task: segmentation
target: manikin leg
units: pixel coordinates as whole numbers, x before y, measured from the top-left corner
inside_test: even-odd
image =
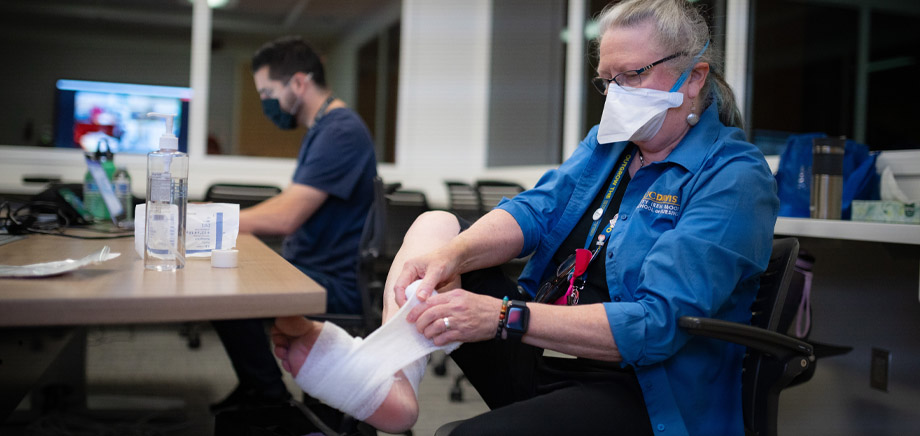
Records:
[[[384,431],[397,432],[410,428],[418,416],[417,389],[424,372],[428,354],[438,348],[450,352],[457,347],[458,343],[437,347],[416,330],[414,325],[405,322],[405,316],[418,302],[407,288],[408,303],[397,309],[393,292],[393,283],[401,271],[404,261],[440,247],[459,233],[459,226],[453,214],[442,213],[426,213],[416,221],[407,233],[404,243],[394,260],[386,283],[384,299],[384,325],[365,339],[353,338],[332,323],[320,324],[298,317],[279,318],[273,331],[273,341],[284,368],[293,374],[298,384],[312,396]]]

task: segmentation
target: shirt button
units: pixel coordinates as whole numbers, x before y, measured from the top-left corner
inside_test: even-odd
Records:
[[[615,302],[619,302],[621,301],[621,297],[619,296],[615,296],[614,299]]]
[[[628,214],[620,214],[620,220],[621,220],[625,221],[628,217]]]
[[[658,424],[657,426],[657,430],[660,431],[665,431],[665,427],[666,428],[664,424]]]
[[[613,252],[608,252],[608,258],[612,259],[613,257]]]

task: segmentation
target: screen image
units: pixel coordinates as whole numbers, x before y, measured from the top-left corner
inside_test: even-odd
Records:
[[[80,148],[88,152],[96,151],[103,143],[114,153],[131,153],[144,154],[159,149],[159,139],[167,126],[163,119],[147,117],[149,111],[176,115],[173,126],[173,134],[179,137],[179,151],[187,151],[188,110],[192,92],[190,88],[121,83],[68,80],[57,80],[57,99],[55,111],[55,143],[57,147]]]

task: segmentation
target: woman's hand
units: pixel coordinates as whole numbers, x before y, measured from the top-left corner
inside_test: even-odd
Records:
[[[417,298],[423,303],[430,296],[433,290],[452,289],[460,287],[460,272],[457,260],[458,256],[443,248],[406,261],[401,272],[396,281],[394,287],[396,302],[400,308],[406,303],[405,288],[420,278],[422,281],[416,291]]]
[[[502,304],[502,301],[493,297],[476,294],[462,289],[455,289],[429,297],[426,301],[412,309],[407,316],[407,322],[415,322],[417,328],[425,337],[433,340],[434,344],[440,346],[454,341],[469,342],[476,342],[490,339],[495,336]],[[448,320],[446,324],[444,318]]]

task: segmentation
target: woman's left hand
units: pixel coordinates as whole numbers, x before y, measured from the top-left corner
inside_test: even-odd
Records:
[[[490,339],[495,336],[502,304],[502,301],[493,297],[476,294],[462,289],[454,290],[433,295],[410,311],[407,316],[407,322],[415,322],[417,329],[427,338],[432,339],[435,345],[440,346],[454,341],[467,342],[476,342]]]

